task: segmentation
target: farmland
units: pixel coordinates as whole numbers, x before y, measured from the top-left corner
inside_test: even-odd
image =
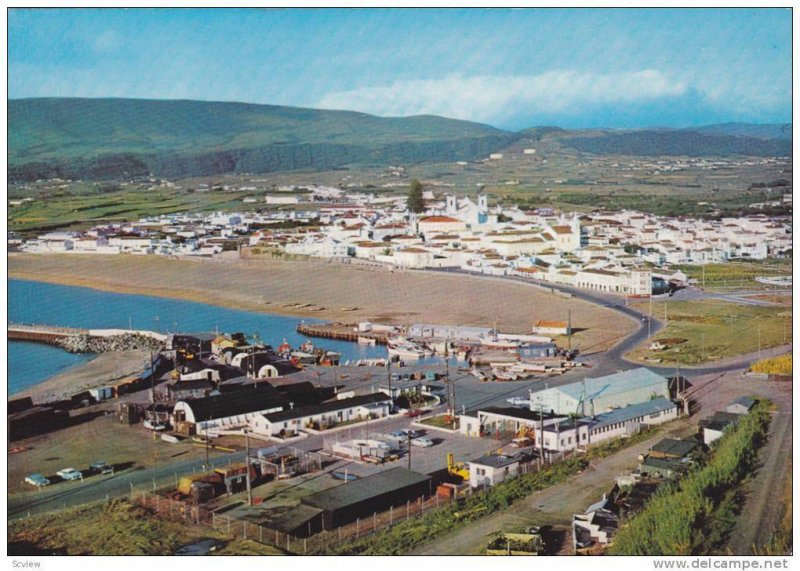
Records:
[[[646,362],[653,359],[660,359],[663,365],[677,364],[694,365],[792,343],[792,308],[777,306],[750,306],[715,300],[667,302],[667,327],[650,340],[678,340],[664,350],[654,351],[644,347],[638,348],[627,356],[635,361]],[[663,319],[665,302],[653,303],[653,316]],[[645,303],[637,303],[632,306],[646,314],[650,307]]]
[[[749,290],[760,290],[775,287],[757,282],[755,278],[762,277],[791,276],[792,272],[792,259],[784,260],[767,259],[762,261],[731,261],[724,264],[690,265],[673,265],[672,269],[682,271],[687,274],[688,278],[697,280],[698,284],[710,291]]]

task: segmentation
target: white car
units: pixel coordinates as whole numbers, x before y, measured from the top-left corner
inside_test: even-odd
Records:
[[[50,484],[50,480],[46,478],[41,474],[31,474],[25,478],[25,482],[33,486],[38,487],[36,488],[46,486]]]
[[[426,437],[419,437],[411,440],[411,445],[419,447],[430,447],[434,445],[434,442],[430,438]]]
[[[57,475],[64,480],[77,480],[82,479],[82,474],[77,470],[73,468],[66,468],[57,472]]]

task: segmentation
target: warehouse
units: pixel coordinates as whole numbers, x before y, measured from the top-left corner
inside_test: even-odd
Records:
[[[583,381],[530,393],[530,406],[533,411],[542,411],[565,415],[591,416],[604,413],[613,409],[647,401],[654,398],[670,398],[668,380],[644,367],[593,379],[587,378]]]
[[[269,386],[254,385],[254,390],[242,390],[201,398],[180,400],[175,405],[173,412],[173,423],[176,427],[179,422],[187,422],[196,424],[199,431],[208,428],[245,426],[252,417],[259,413],[277,412],[289,407],[289,399],[281,393]]]
[[[301,535],[305,533],[332,529],[361,519],[365,519],[388,509],[393,506],[400,506],[424,496],[430,496],[433,492],[432,477],[398,467],[371,476],[346,483],[324,491],[313,494],[302,499],[302,504],[322,511],[310,521],[300,523],[293,532]]]

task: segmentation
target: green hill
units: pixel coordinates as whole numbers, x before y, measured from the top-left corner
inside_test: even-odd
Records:
[[[600,133],[585,134],[573,132],[557,140],[561,145],[584,152],[601,155],[677,156],[709,157],[714,156],[792,156],[792,140],[782,139],[769,139],[689,130],[645,129],[629,131],[608,131]]]
[[[66,178],[107,178],[152,174],[163,176],[209,175],[230,172],[266,172],[305,169],[329,169],[351,164],[384,164],[477,159],[511,144],[522,136],[484,125],[434,116],[418,116],[403,118],[383,118],[362,113],[252,104],[175,100],[39,98],[8,101],[8,144],[9,180],[16,181],[58,176]]]

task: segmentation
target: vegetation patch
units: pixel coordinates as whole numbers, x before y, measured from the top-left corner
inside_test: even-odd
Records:
[[[39,555],[52,554],[75,555],[170,555],[183,546],[205,539],[216,539],[225,543],[223,554],[280,554],[277,549],[249,541],[235,540],[217,532],[160,519],[148,511],[125,500],[112,500],[35,516],[27,519],[9,522],[8,537],[8,553],[19,555]]]
[[[706,464],[695,469],[679,482],[662,485],[642,511],[627,522],[620,530],[609,549],[611,555],[699,555],[712,553],[722,548],[735,524],[741,483],[757,468],[759,449],[766,440],[769,423],[769,402],[761,401],[729,432],[713,446],[713,454]]]
[[[627,357],[637,360],[660,359],[666,364],[692,365],[729,357],[755,352],[760,350],[792,343],[791,312],[780,306],[750,306],[715,300],[701,300],[703,301],[667,302],[667,326],[660,334],[663,338],[686,339],[684,343],[674,344],[660,350],[650,350],[650,341],[630,353]],[[664,311],[663,304],[653,302],[653,316],[663,320]],[[646,314],[649,310],[648,303],[637,303],[632,306]]]
[[[792,354],[788,353],[777,357],[760,360],[753,363],[750,368],[750,372],[759,373],[781,375],[792,375]]]

